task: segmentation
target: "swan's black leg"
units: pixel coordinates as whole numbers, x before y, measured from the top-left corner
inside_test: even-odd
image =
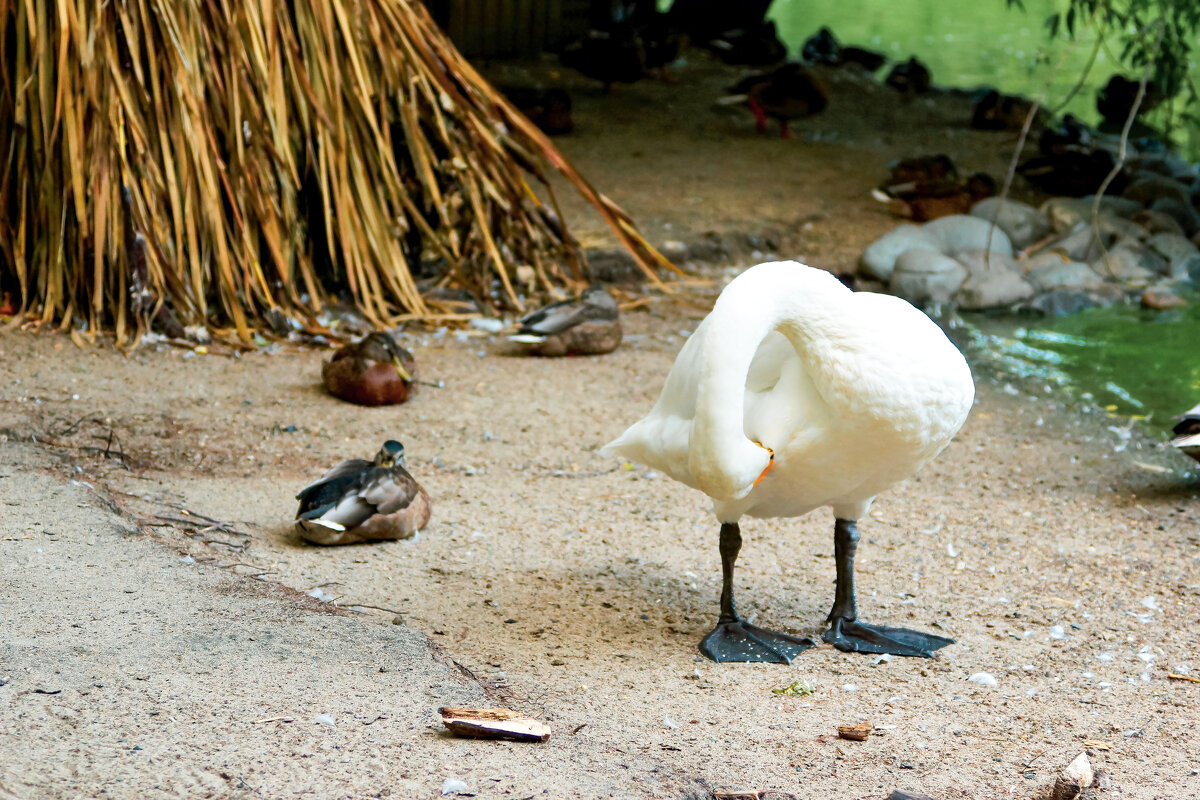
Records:
[[[835,524],[835,555],[837,578],[834,604],[828,617],[831,627],[823,636],[825,641],[844,651],[924,657],[933,657],[933,652],[952,643],[952,639],[902,628],[861,623],[856,621],[857,613],[854,580],[854,558],[859,537],[855,520],[836,519]]]
[[[720,532],[720,549],[723,571],[723,585],[720,603],[720,616],[716,627],[700,643],[699,648],[702,654],[716,662],[734,661],[740,662],[790,663],[796,655],[815,645],[811,639],[769,630],[748,623],[737,615],[733,600],[733,582],[734,568],[741,544],[740,530],[737,523],[723,523]]]

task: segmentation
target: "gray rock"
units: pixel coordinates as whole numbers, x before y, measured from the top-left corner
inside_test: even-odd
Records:
[[[992,271],[1007,271],[1021,274],[1022,270],[1011,255],[1005,253],[980,249],[968,249],[957,252],[955,256],[956,260],[966,268],[969,274],[974,274]]]
[[[1143,227],[1151,235],[1158,233],[1174,233],[1183,234],[1183,228],[1171,215],[1148,209],[1142,209],[1130,219]]]
[[[1065,289],[1082,289],[1094,287],[1103,283],[1104,279],[1087,264],[1075,261],[1063,261],[1057,258],[1057,263],[1048,263],[1040,264],[1026,273],[1026,279],[1039,291],[1049,291]]]
[[[1148,172],[1141,172],[1130,184],[1121,195],[1126,199],[1137,202],[1144,206],[1149,206],[1155,201],[1161,198],[1171,198],[1183,203],[1188,203],[1190,192],[1184,185],[1172,178]]]
[[[1200,256],[1200,249],[1188,239],[1180,234],[1162,233],[1153,236],[1147,241],[1147,245],[1156,253],[1166,259],[1168,265],[1167,274],[1174,279],[1187,278],[1189,267],[1184,265],[1188,260]]]
[[[917,305],[950,301],[967,277],[967,269],[957,261],[936,250],[921,248],[915,248],[906,251],[897,257],[889,284],[889,291]]]
[[[1178,267],[1178,271],[1181,272],[1184,278],[1194,284],[1200,284],[1200,257],[1194,256],[1185,261]]]
[[[1184,234],[1190,237],[1200,231],[1200,218],[1195,211],[1189,204],[1183,203],[1171,198],[1160,198],[1150,206],[1151,210],[1167,214],[1177,221],[1183,230]]]
[[[1032,298],[1022,305],[1020,309],[1038,312],[1048,316],[1067,316],[1089,308],[1097,307],[1103,305],[1090,292],[1070,289],[1059,289],[1040,294]]]
[[[932,235],[943,244],[942,250],[951,254],[966,250],[979,249],[986,249],[1012,256],[1013,248],[1008,236],[1003,230],[978,217],[967,215],[951,215],[928,222],[922,227],[922,231]]]
[[[1075,228],[1079,223],[1092,220],[1094,196],[1080,198],[1058,197],[1046,201],[1039,209],[1047,217],[1055,231],[1064,232]],[[1108,196],[1103,196],[1100,202],[1099,213],[1118,217],[1127,218],[1141,210],[1141,205],[1132,201]]]
[[[727,241],[719,233],[709,231],[705,233],[687,245],[689,259],[712,263],[718,263],[726,261],[731,257],[732,251]]]
[[[942,252],[945,248],[941,241],[934,235],[917,226],[905,224],[897,227],[878,239],[867,247],[860,258],[860,267],[869,276],[886,283],[890,279],[897,257],[907,250],[918,248],[928,249]]]
[[[1136,241],[1144,241],[1149,235],[1145,228],[1130,219],[1106,213],[1099,216],[1099,230],[1116,239],[1130,239]]]
[[[645,276],[631,253],[624,249],[608,249],[588,248],[584,253],[589,276],[592,281],[601,283],[634,284],[644,282]]]
[[[1009,306],[1033,296],[1035,289],[1016,272],[1005,270],[995,270],[971,274],[956,294],[955,301],[960,308],[967,310],[979,310]]]
[[[1085,222],[1079,222],[1076,227],[1048,243],[1038,252],[1057,252],[1074,261],[1091,261],[1100,256],[1105,250],[1113,245],[1116,237],[1105,231],[1103,227],[1098,227]]]
[[[970,214],[995,223],[1009,236],[1013,248],[1022,249],[1038,241],[1051,232],[1050,220],[1033,206],[1017,201],[992,197],[981,200],[972,207]]]
[[[1149,249],[1122,242],[1091,263],[1092,268],[1102,276],[1110,277],[1130,286],[1143,287],[1149,284],[1165,273],[1167,266],[1165,260]]]
[[[674,264],[680,265],[686,262],[689,258],[689,250],[687,244],[678,240],[668,240],[663,242],[658,248],[661,254]]]

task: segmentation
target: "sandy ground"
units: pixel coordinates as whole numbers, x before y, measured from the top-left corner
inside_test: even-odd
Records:
[[[462,779],[477,797],[698,797],[740,786],[810,797],[881,798],[896,788],[949,798],[1038,797],[1072,756],[1086,749],[1105,776],[1094,797],[1173,798],[1200,796],[1196,683],[1168,679],[1168,673],[1200,674],[1200,486],[1187,461],[1032,387],[981,379],[978,405],[954,444],[919,476],[880,497],[861,529],[860,614],[868,620],[939,630],[958,640],[935,660],[874,660],[818,647],[787,665],[710,664],[694,648],[715,617],[719,580],[716,524],[704,497],[651,471],[600,458],[593,451],[650,408],[672,359],[726,273],[712,272],[713,287],[679,301],[655,300],[626,315],[627,343],[611,356],[550,361],[512,357],[488,335],[409,331],[424,380],[444,382],[401,407],[362,410],[325,396],[318,381],[323,353],[289,348],[232,358],[168,347],[125,355],[103,346],[82,352],[63,336],[0,332],[0,501],[0,609],[8,635],[0,645],[0,797],[437,796],[446,777]],[[712,116],[713,134],[661,131],[656,120],[626,157],[595,130],[602,102],[629,142],[639,114],[672,88],[645,82],[612,99],[577,99],[581,132],[562,147],[659,237],[718,230],[782,229],[784,254],[843,269],[872,236],[894,224],[863,196],[901,142],[874,131],[786,141],[754,138],[747,119]],[[287,531],[295,491],[342,457],[371,455],[388,436],[405,442],[411,470],[436,499],[432,524],[415,540],[329,549],[300,544]],[[833,595],[832,517],[824,510],[794,521],[746,521],[737,581],[742,611],[762,624],[817,635]],[[503,703],[549,721],[556,733],[546,746],[463,742],[437,734],[435,707],[452,702]],[[879,729],[866,743],[838,740],[836,726],[866,719]],[[807,697],[772,692],[801,679],[816,686]],[[230,524],[218,531],[179,521],[197,514]],[[979,671],[994,675],[996,688],[966,680]],[[917,124],[907,147],[932,135]],[[582,222],[580,237],[605,238]]]

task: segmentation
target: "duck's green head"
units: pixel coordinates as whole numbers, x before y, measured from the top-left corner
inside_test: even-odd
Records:
[[[375,459],[375,465],[388,468],[398,465],[406,467],[405,453],[403,445],[399,442],[394,440],[389,440],[384,443]]]

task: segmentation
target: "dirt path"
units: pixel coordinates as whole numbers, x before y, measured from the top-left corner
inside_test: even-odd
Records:
[[[715,665],[699,658],[694,645],[712,623],[719,580],[715,524],[703,497],[658,475],[598,458],[592,451],[648,407],[691,319],[674,307],[630,315],[630,340],[611,357],[552,361],[505,358],[481,339],[412,341],[427,379],[445,381],[401,408],[364,410],[339,403],[319,391],[319,352],[293,352],[229,359],[170,350],[123,357],[111,350],[83,353],[53,337],[2,335],[5,425],[14,439],[54,433],[83,416],[109,422],[53,438],[59,445],[92,446],[111,424],[132,467],[129,472],[94,451],[64,450],[83,480],[106,482],[133,495],[123,502],[146,517],[179,515],[181,506],[252,533],[245,553],[157,529],[182,554],[337,599],[397,610],[514,705],[575,734],[555,746],[660,766],[671,774],[696,775],[718,789],[748,785],[794,792],[801,797],[881,797],[894,788],[926,791],[936,797],[1027,797],[1088,742],[1127,798],[1186,796],[1197,787],[1196,684],[1167,680],[1167,671],[1197,670],[1197,484],[1185,478],[1173,454],[1130,448],[1100,420],[1066,415],[1047,399],[983,388],[979,406],[955,443],[921,476],[881,497],[864,531],[861,568],[863,618],[941,629],[959,640],[936,661],[898,660],[883,664],[820,647],[788,666]],[[280,681],[230,664],[220,682],[231,698],[257,698],[236,721],[213,719],[198,737],[238,746],[250,720],[286,713],[307,720],[327,707],[345,714],[389,713],[393,745],[442,747],[442,766],[491,796],[523,796],[525,773],[509,750],[430,740],[423,729],[443,697],[411,698],[400,708],[375,677],[345,675],[347,660],[314,629],[290,639],[287,660],[310,661],[302,678]],[[300,545],[285,532],[295,490],[340,457],[369,454],[389,435],[405,441],[412,470],[436,498],[434,521],[416,541],[330,549]],[[742,609],[767,624],[818,634],[832,592],[831,519],[820,511],[798,521],[749,522],[739,573]],[[195,624],[216,628],[252,611],[216,597],[176,600],[196,571],[170,566],[150,607],[175,629],[159,634],[187,652]],[[141,714],[197,713],[190,692],[138,692]],[[400,633],[386,623],[308,616],[383,645]],[[323,680],[336,676],[374,699],[318,703]],[[835,726],[865,718],[884,731],[864,744],[837,741]],[[112,757],[95,761],[98,774],[138,776],[139,763]],[[557,796],[608,796],[602,785],[555,783]],[[771,692],[800,678],[816,684],[815,696],[789,698]],[[981,670],[997,677],[997,689],[966,681]],[[6,583],[9,609],[32,598]],[[339,786],[344,777],[314,773],[313,786]],[[74,581],[77,565],[65,560],[58,582]],[[31,543],[3,541],[5,560]],[[79,655],[120,652],[120,640]],[[406,766],[430,791],[439,780]]]

